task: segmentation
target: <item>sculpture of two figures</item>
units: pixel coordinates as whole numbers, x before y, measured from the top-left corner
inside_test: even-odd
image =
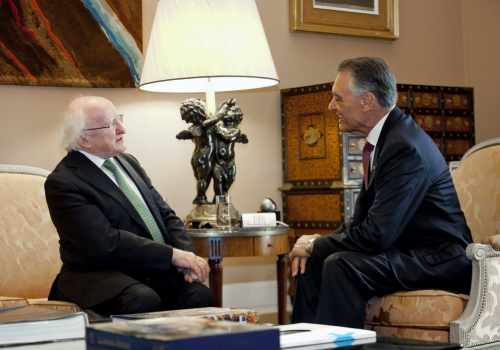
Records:
[[[189,225],[197,227],[204,226],[215,226],[215,215],[214,200],[210,201],[207,199],[206,192],[213,179],[215,196],[226,195],[236,176],[235,154],[234,149],[235,143],[248,143],[248,137],[240,131],[239,126],[243,118],[243,114],[235,99],[229,99],[222,103],[214,116],[207,115],[205,103],[198,99],[189,98],[182,103],[180,109],[182,119],[191,126],[177,134],[177,139],[191,139],[195,146],[191,160],[193,170],[197,185],[197,192],[193,202],[196,206],[187,219]],[[235,220],[239,220],[238,215],[235,214]]]

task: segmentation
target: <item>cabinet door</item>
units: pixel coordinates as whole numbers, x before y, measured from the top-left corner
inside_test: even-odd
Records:
[[[342,189],[332,189],[330,190],[296,190],[285,192],[283,196],[283,204],[285,216],[284,219],[289,225],[295,229],[311,229],[332,230],[339,226],[344,220],[344,201]]]
[[[281,91],[282,105],[283,162],[284,182],[292,186],[319,187],[326,188],[333,182],[342,180],[342,150],[340,145],[342,141],[338,125],[338,118],[334,112],[328,110],[328,105],[331,98],[331,84],[323,84],[309,87],[285,90]]]

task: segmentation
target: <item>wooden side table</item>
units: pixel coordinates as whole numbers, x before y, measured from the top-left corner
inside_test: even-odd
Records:
[[[276,226],[274,227],[242,228],[232,228],[231,230],[207,229],[188,229],[187,231],[191,237],[197,254],[207,258],[211,269],[209,279],[209,284],[214,294],[216,306],[222,306],[223,269],[221,264],[224,257],[244,257],[277,256],[277,260],[276,265],[277,269],[278,299],[278,320],[281,325],[287,322],[286,304],[287,293],[286,289],[287,277],[287,267],[288,263],[287,254],[289,249],[288,240],[288,227],[284,226]]]

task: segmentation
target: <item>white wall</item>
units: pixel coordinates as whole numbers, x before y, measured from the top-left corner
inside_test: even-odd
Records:
[[[281,204],[278,188],[282,183],[280,110],[279,89],[326,82],[334,78],[336,65],[344,58],[361,55],[381,56],[389,62],[400,82],[442,85],[467,85],[476,88],[476,104],[477,140],[500,135],[500,124],[494,121],[494,114],[498,109],[498,99],[493,84],[499,80],[499,51],[488,37],[499,33],[499,25],[495,16],[500,10],[498,0],[462,0],[461,7],[456,0],[400,0],[400,38],[394,41],[349,37],[321,33],[288,32],[288,0],[256,0],[258,5],[281,82],[279,88],[230,94],[238,99],[246,116],[240,128],[249,136],[250,144],[237,146],[236,155],[238,176],[231,190],[235,205],[242,211],[255,211],[263,197],[271,196]],[[112,100],[126,117],[128,150],[139,158],[158,189],[182,217],[191,210],[195,187],[190,162],[192,147],[189,141],[177,141],[174,135],[186,126],[179,117],[178,106],[189,95],[159,94],[147,93],[132,89],[100,89],[0,86],[0,163],[27,164],[52,169],[64,154],[59,148],[58,134],[65,106],[72,98],[81,94],[101,95]],[[224,262],[225,304],[232,306],[253,306],[263,310],[273,309],[276,302],[274,259],[228,259]],[[148,37],[157,0],[143,0],[144,38]],[[218,95],[219,102],[230,95]]]

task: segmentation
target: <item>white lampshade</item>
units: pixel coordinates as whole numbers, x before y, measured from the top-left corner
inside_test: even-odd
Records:
[[[157,7],[144,64],[139,89],[156,92],[205,92],[209,89],[213,91],[232,91],[265,87],[274,85],[279,82],[278,78],[257,8],[254,0],[160,0]]]

